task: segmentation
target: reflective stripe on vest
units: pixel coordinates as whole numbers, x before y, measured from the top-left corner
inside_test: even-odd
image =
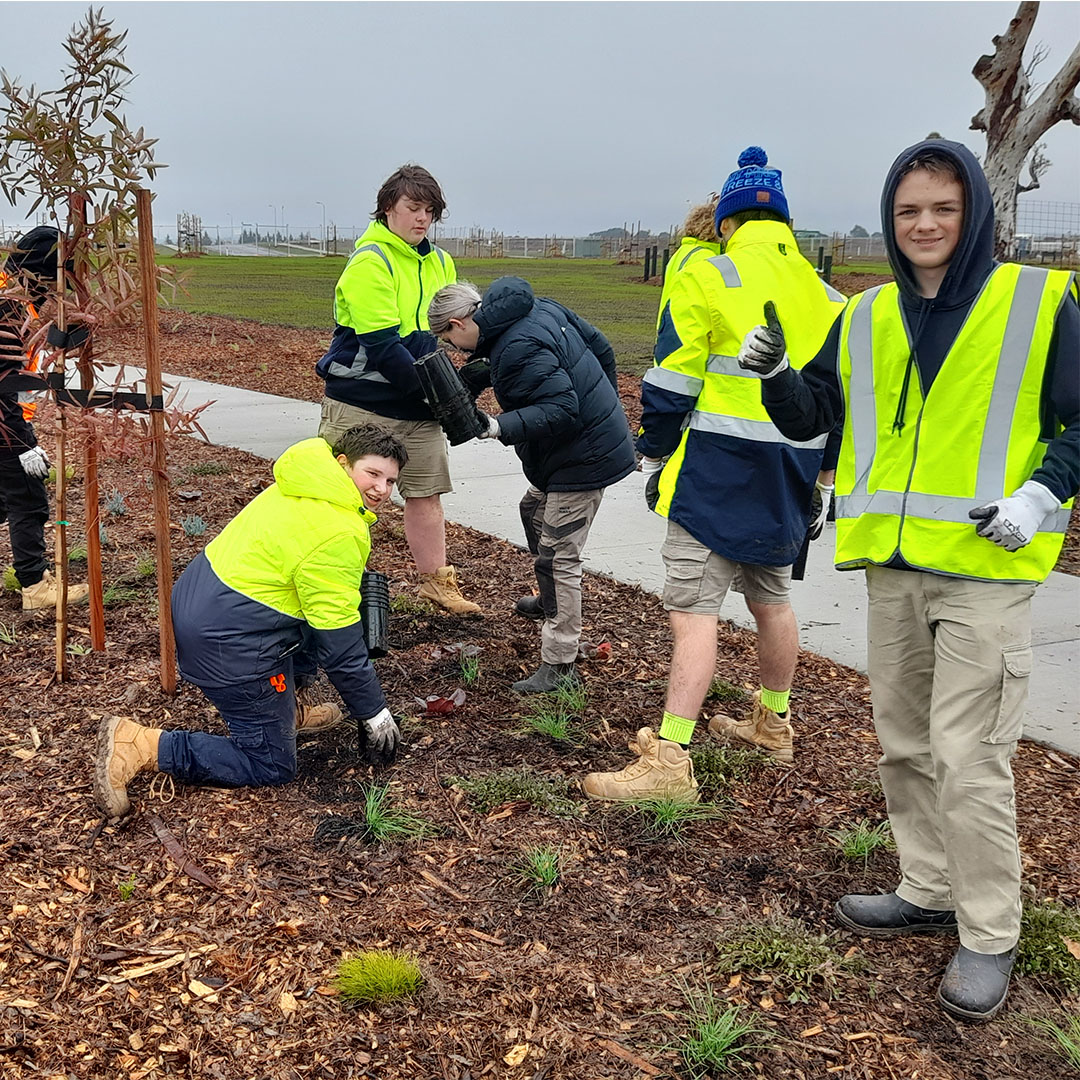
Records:
[[[845,435],[837,477],[837,566],[852,567],[884,561],[898,554],[913,567],[980,580],[1042,581],[1054,565],[1069,518],[1069,504],[1048,516],[1030,546],[1011,554],[978,536],[968,511],[1011,495],[1037,468],[1046,447],[1039,441],[1041,387],[1053,325],[1073,279],[1070,273],[1008,264],[998,267],[985,282],[925,398],[913,380],[912,405],[918,406],[918,417],[898,434],[889,431],[911,344],[895,284],[867,290],[849,309],[841,335],[840,375],[845,401]]]
[[[769,421],[763,421],[712,413],[695,411],[691,414],[688,425],[689,429],[716,434],[721,434],[756,442],[783,444],[799,449],[823,449],[828,439],[828,434],[819,436],[809,441],[801,442],[788,439]]]
[[[719,255],[706,260],[719,271],[726,287],[731,288],[741,287],[742,281],[734,262],[728,255]]]

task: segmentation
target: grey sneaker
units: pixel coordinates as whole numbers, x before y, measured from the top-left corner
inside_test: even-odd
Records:
[[[552,664],[543,661],[536,672],[527,678],[513,683],[511,688],[516,692],[524,694],[557,692],[564,683],[575,683],[581,681],[575,671],[573,663],[559,664]]]
[[[835,904],[835,914],[840,923],[860,934],[876,937],[887,937],[920,933],[956,933],[956,911],[925,909],[909,903],[893,893],[879,895],[846,895]]]
[[[999,1010],[1006,998],[1012,969],[1017,952],[1017,946],[1006,952],[998,954],[980,954],[960,946],[947,967],[937,992],[937,1000],[948,1013],[965,1020],[984,1021],[991,1019]]]

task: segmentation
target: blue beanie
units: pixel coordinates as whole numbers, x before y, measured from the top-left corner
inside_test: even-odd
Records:
[[[751,146],[742,152],[738,160],[739,168],[729,175],[724,184],[715,214],[715,227],[719,235],[721,220],[740,211],[754,209],[770,209],[780,214],[787,223],[790,219],[786,197],[783,190],[780,170],[767,168],[767,154],[761,147]]]

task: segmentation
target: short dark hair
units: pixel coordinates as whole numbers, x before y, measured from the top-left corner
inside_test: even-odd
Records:
[[[737,228],[749,221],[764,220],[772,220],[787,224],[787,218],[778,211],[766,208],[752,208],[737,211],[727,216],[734,222]]]
[[[376,209],[372,216],[381,223],[386,224],[386,213],[403,197],[407,197],[423,204],[430,204],[433,209],[433,219],[436,223],[441,220],[446,207],[446,202],[438,182],[425,168],[415,164],[405,164],[398,169],[383,183],[378,192],[376,202]]]
[[[408,455],[404,445],[395,435],[385,428],[374,424],[361,424],[349,428],[335,439],[332,445],[332,453],[336,459],[340,454],[345,456],[350,467],[359,459],[368,455],[373,455],[390,459],[396,461],[401,469],[408,463]]]
[[[964,185],[964,178],[958,163],[953,157],[940,151],[932,150],[926,150],[916,155],[913,159],[903,166],[897,178],[897,182],[910,173],[920,170],[926,171],[936,175],[944,175],[958,183]]]

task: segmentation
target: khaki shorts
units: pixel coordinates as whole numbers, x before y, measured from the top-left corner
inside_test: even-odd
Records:
[[[718,616],[729,587],[741,591],[748,602],[764,604],[789,604],[791,566],[775,567],[733,562],[713,552],[676,523],[668,520],[666,539],[660,551],[667,571],[662,599],[665,610]]]
[[[440,425],[435,420],[407,420],[385,417],[346,403],[324,397],[322,401],[319,435],[331,443],[349,428],[361,424],[375,424],[394,434],[405,446],[409,459],[407,465],[402,469],[396,487],[404,498],[423,498],[453,491],[449,468],[448,443]]]

